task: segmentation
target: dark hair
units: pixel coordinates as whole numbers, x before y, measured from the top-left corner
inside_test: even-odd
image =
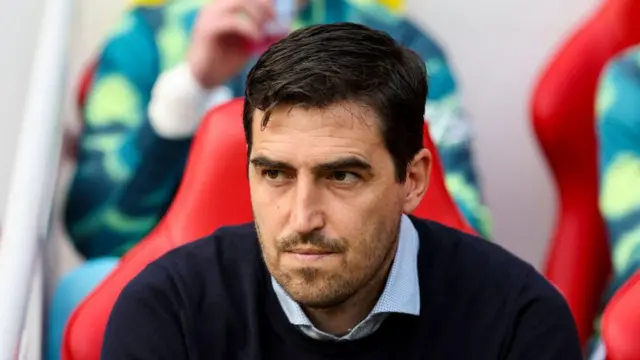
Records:
[[[245,91],[243,122],[249,155],[252,147],[252,121],[255,108],[265,112],[262,122],[263,129],[267,124],[272,110],[278,105],[299,106],[314,108],[324,108],[343,101],[352,101],[363,105],[373,110],[381,121],[380,130],[386,146],[392,157],[398,181],[404,182],[407,166],[418,151],[423,148],[423,133],[425,104],[428,90],[424,61],[414,52],[400,45],[386,33],[353,23],[336,23],[308,27],[300,29],[274,44],[263,54],[248,74]]]

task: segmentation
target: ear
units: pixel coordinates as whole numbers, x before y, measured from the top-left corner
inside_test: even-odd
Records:
[[[407,167],[407,177],[404,185],[405,195],[403,209],[404,213],[408,214],[413,212],[420,203],[425,195],[428,186],[431,169],[432,159],[431,152],[427,149],[421,149],[414,157],[411,162]]]

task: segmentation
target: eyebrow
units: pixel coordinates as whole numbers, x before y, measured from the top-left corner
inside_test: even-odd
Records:
[[[341,158],[331,162],[319,164],[314,166],[314,170],[327,172],[332,171],[336,171],[348,169],[368,171],[372,168],[370,164],[359,158],[354,156],[349,156],[347,157]]]
[[[258,156],[250,160],[250,163],[254,165],[255,167],[268,168],[286,170],[294,170],[293,166],[285,162],[273,160],[268,158],[264,156]]]
[[[348,156],[330,162],[318,164],[313,167],[314,172],[325,172],[345,170],[347,169],[367,171],[371,171],[372,167],[369,163],[355,156]],[[285,170],[295,170],[295,167],[285,162],[273,160],[263,156],[258,156],[250,160],[250,163],[257,167]]]

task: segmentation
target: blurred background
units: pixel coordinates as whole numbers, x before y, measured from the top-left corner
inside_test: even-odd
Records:
[[[473,123],[473,155],[484,198],[491,215],[492,239],[550,276],[554,267],[548,265],[551,243],[558,220],[558,193],[550,168],[538,142],[532,121],[532,99],[543,72],[549,66],[549,62],[581,24],[589,18],[604,2],[593,0],[488,0],[480,1],[458,0],[407,0],[402,6],[402,12],[436,39],[445,52],[456,78],[463,105]],[[37,42],[46,0],[0,0],[0,100],[0,150],[0,219],[6,218],[11,179],[27,98]],[[79,118],[76,100],[79,80],[88,66],[101,50],[108,35],[113,32],[131,0],[84,0],[75,2],[71,19],[70,42],[61,117],[67,128],[78,129]],[[51,182],[57,184],[56,199],[52,225],[50,258],[55,259],[45,266],[44,301],[46,305],[62,276],[82,264],[83,260],[72,247],[60,221],[62,207],[74,166],[70,159],[62,159],[59,175],[51,174]],[[30,317],[32,344],[41,341],[43,316]],[[574,290],[562,287],[572,282],[571,276],[552,278],[566,295]],[[600,301],[599,297],[587,301],[585,313],[590,313]],[[40,354],[24,353],[24,346],[20,358],[38,359]],[[594,266],[607,277],[609,269],[599,264]],[[30,314],[41,310],[38,301],[30,307]],[[593,320],[577,317],[583,325]],[[380,0],[395,6],[396,0]],[[603,287],[593,285],[599,292]],[[580,271],[575,268],[568,273]]]
[[[554,189],[532,133],[529,117],[529,103],[534,84],[544,63],[567,35],[599,2],[594,0],[537,1],[505,0],[468,1],[464,0],[408,0],[406,6],[411,17],[438,39],[446,51],[458,77],[464,103],[472,118],[476,135],[474,147],[477,165],[488,205],[492,213],[495,240],[531,263],[540,266],[554,218]],[[5,28],[0,35],[0,97],[4,100],[0,111],[4,121],[0,125],[0,168],[7,172],[12,166],[36,40],[44,4],[42,0],[17,1],[1,0],[0,24]],[[122,0],[85,0],[77,2],[72,31],[72,54],[69,70],[71,78],[78,78],[120,16],[127,2]],[[2,176],[0,183],[0,215],[4,215],[9,176]],[[76,84],[72,82],[65,114],[69,121],[77,115],[71,101]]]

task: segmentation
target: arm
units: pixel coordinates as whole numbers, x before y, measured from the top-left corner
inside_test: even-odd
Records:
[[[604,71],[597,93],[597,119],[596,132],[599,145],[600,177],[599,206],[607,227],[611,250],[613,269],[613,281],[609,296],[631,277],[640,267],[640,47],[636,47],[611,61]]]
[[[482,236],[486,238],[491,238],[491,229],[489,212],[482,200],[482,194],[473,161],[472,146],[472,128],[468,117],[463,108],[452,69],[448,63],[445,55],[438,45],[418,28],[406,20],[401,24],[404,28],[402,32],[403,42],[425,59],[429,78],[429,93],[425,111],[425,115],[429,123],[430,132],[440,155],[445,172],[445,181],[448,189],[462,213],[471,226]]]
[[[170,288],[176,284],[168,272],[160,265],[152,263],[127,285],[121,293],[110,315],[105,334],[101,352],[101,360],[165,360],[185,359],[189,358],[182,321],[179,300],[177,290]]]
[[[78,163],[67,199],[65,220],[68,231],[77,249],[86,257],[123,254],[149,232],[163,215],[170,203],[181,177],[190,144],[190,138],[204,110],[203,103],[207,94],[193,84],[185,74],[184,65],[161,74],[158,80],[160,55],[147,19],[153,11],[161,12],[163,8],[137,9],[128,13],[122,29],[111,37],[99,58],[84,112],[84,125],[78,149]]]

